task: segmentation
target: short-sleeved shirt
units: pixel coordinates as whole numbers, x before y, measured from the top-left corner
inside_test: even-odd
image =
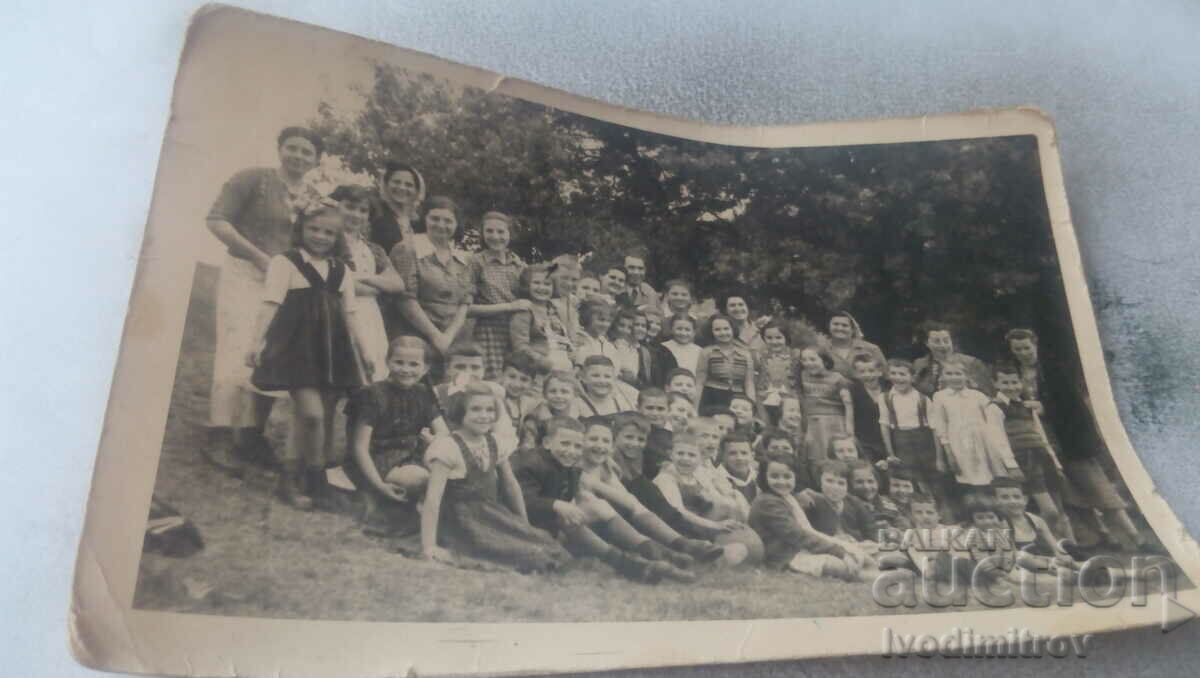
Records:
[[[505,389],[499,384],[489,381],[476,382],[486,386],[494,395],[499,406],[497,419],[492,428],[490,434],[495,440],[502,457],[507,457],[517,448],[519,443],[517,427],[521,422],[513,422],[510,418],[505,403],[507,398]],[[434,387],[433,391],[435,398],[443,410],[448,409],[451,396],[461,391],[463,387],[452,383],[443,383]]]
[[[319,199],[319,194],[311,184],[305,183],[297,193],[293,194],[281,177],[277,168],[253,168],[239,171],[225,183],[206,217],[210,220],[222,220],[232,225],[236,231],[268,256],[278,255],[291,248],[295,217],[308,203]]]
[[[434,461],[441,462],[449,468],[448,480],[456,480],[465,478],[467,473],[466,463],[458,444],[452,436],[439,436],[430,444],[425,453],[426,466],[431,466]],[[510,457],[513,450],[497,444],[497,464],[502,463]],[[475,460],[480,468],[485,471],[491,471],[490,460],[481,456]],[[486,438],[479,448],[480,455],[488,454],[488,446]]]
[[[415,454],[421,445],[420,433],[423,428],[431,428],[433,423],[441,414],[433,394],[429,387],[422,383],[406,387],[384,379],[353,393],[347,406],[347,416],[353,420],[372,427],[370,450],[373,455],[400,449]],[[412,462],[420,463],[420,458]]]
[[[516,297],[518,279],[525,265],[521,259],[510,251],[498,252],[491,250],[485,250],[478,253],[471,259],[470,266],[474,289],[475,304],[498,304],[512,302]]]
[[[435,327],[442,331],[448,327],[461,307],[473,303],[474,290],[469,263],[464,253],[452,250],[445,263],[434,252],[421,256],[412,248],[401,243],[393,249],[390,256],[404,281],[407,291],[419,304]]]
[[[263,294],[263,301],[281,304],[289,290],[308,288],[312,286],[300,270],[284,255],[276,255],[271,260],[268,267]],[[354,278],[351,270],[345,270],[339,291],[345,311],[349,313],[354,312],[355,306]],[[308,254],[306,250],[298,250],[303,261],[309,264],[322,278],[327,280],[331,269],[331,258],[317,259]]]
[[[928,410],[931,403],[926,402],[926,418],[923,423],[920,414],[920,405],[922,398],[928,398],[914,388],[905,393],[900,393],[893,388],[880,399],[879,410],[880,414],[879,422],[890,427],[905,430],[917,429],[923,426],[928,427]]]

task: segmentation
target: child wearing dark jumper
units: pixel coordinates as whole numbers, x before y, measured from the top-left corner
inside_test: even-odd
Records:
[[[344,218],[336,206],[324,206],[297,219],[292,241],[293,248],[271,259],[267,270],[263,298],[246,363],[253,368],[251,383],[263,391],[288,391],[293,401],[293,413],[279,486],[280,498],[302,511],[312,508],[314,500],[324,503],[329,496],[324,469],[336,461],[333,430],[336,403],[345,392],[364,385],[374,366],[363,358],[362,325],[355,321],[355,286],[353,273],[342,261],[345,251]]]
[[[370,529],[386,533],[402,533],[419,529],[414,504],[416,498],[387,480],[390,472],[408,467],[424,468],[423,455],[428,442],[437,436],[445,436],[450,434],[432,391],[423,380],[428,371],[431,348],[422,337],[399,336],[390,343],[387,358],[388,378],[355,392],[346,408],[352,463],[345,465],[345,470],[364,501],[363,519]]]

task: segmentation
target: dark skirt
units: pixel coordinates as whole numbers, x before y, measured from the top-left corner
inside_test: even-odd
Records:
[[[494,499],[474,499],[458,494],[443,501],[439,524],[439,537],[453,550],[475,557],[500,563],[522,572],[536,572],[553,570],[567,561],[569,556],[563,547],[547,532],[531,525]]]
[[[556,569],[570,559],[570,554],[551,534],[529,523],[500,502],[497,463],[498,457],[494,439],[488,436],[489,460],[486,470],[474,457],[460,438],[455,434],[454,439],[459,446],[466,466],[466,477],[448,481],[441,505],[438,535],[448,548],[475,558],[490,560],[523,572],[538,572]]]
[[[338,294],[321,288],[290,289],[267,330],[265,346],[252,376],[252,384],[266,391],[292,390],[298,388],[349,389],[364,385],[365,379],[360,359],[352,341],[346,317]]]
[[[735,395],[733,391],[706,386],[702,391],[698,409],[702,416],[707,416],[708,411],[728,408],[733,396]]]

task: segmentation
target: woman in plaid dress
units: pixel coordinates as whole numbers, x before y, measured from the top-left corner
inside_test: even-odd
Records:
[[[511,304],[517,300],[518,279],[526,264],[508,248],[512,231],[512,220],[508,215],[492,211],[484,214],[481,222],[480,235],[486,247],[471,260],[471,276],[475,289],[473,315],[481,316],[476,320],[474,336],[476,343],[484,357],[485,379],[497,381],[503,370],[505,357],[511,352],[510,331]]]

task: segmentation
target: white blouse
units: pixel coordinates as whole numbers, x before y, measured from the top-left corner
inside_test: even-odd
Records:
[[[285,255],[277,255],[271,258],[267,271],[263,291],[263,301],[278,304],[282,303],[288,291],[294,289],[305,289],[311,287],[309,281],[293,263]],[[344,274],[339,290],[345,311],[350,314],[355,311],[354,272],[344,265]],[[302,260],[311,265],[322,278],[327,280],[330,272],[331,262],[330,258],[316,259],[301,248],[300,253]]]
[[[466,478],[467,467],[458,444],[452,436],[439,436],[430,444],[425,453],[425,461],[427,466],[431,466],[433,461],[438,461],[449,467],[448,479],[454,480]],[[511,456],[512,450],[509,446],[497,444],[497,464],[504,462]],[[481,449],[482,453],[488,453],[486,439]],[[486,464],[479,464],[487,472],[491,467]]]

